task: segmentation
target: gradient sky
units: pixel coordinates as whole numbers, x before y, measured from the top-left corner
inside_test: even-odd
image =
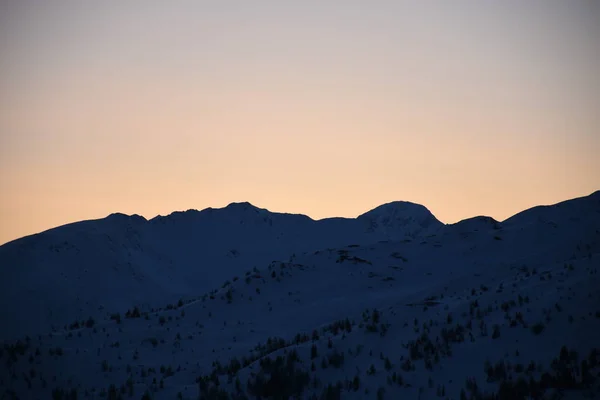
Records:
[[[0,0],[0,243],[73,221],[103,217],[115,211],[149,217],[192,208],[220,207],[234,201],[247,201],[273,211],[304,213],[312,217],[355,216],[385,202],[402,199],[423,204],[446,224],[479,214],[502,220],[525,208],[589,194],[600,187],[600,3],[596,1],[350,1],[94,1]]]

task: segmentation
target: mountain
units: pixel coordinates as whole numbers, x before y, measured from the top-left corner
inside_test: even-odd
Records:
[[[0,318],[7,322],[7,328],[0,332],[0,338],[15,337],[43,332],[53,326],[61,326],[73,320],[102,315],[108,310],[124,309],[137,304],[157,306],[170,299],[204,292],[251,267],[264,265],[274,260],[288,260],[291,256],[326,248],[356,243],[370,244],[378,241],[411,237],[443,225],[425,207],[404,203],[393,203],[379,207],[355,219],[332,218],[315,221],[304,215],[274,213],[246,202],[230,204],[222,209],[189,210],[147,220],[137,215],[112,214],[103,219],[73,223],[8,243],[0,247],[0,298],[4,305],[24,296],[26,300],[21,302],[21,314],[0,309]]]
[[[368,227],[368,231],[382,233],[386,235],[390,238],[394,238],[398,240],[408,236],[413,238],[433,233],[442,226],[440,223],[427,208],[421,205],[409,202],[398,201],[385,204],[359,216],[357,221],[364,222]]]
[[[191,210],[151,219],[114,213],[105,219],[70,224],[0,246],[0,340],[0,398],[59,398],[75,391],[82,398],[140,398],[145,392],[152,398],[290,398],[438,398],[518,398],[561,395],[565,398],[593,398],[600,393],[600,354],[596,332],[600,331],[600,191],[589,196],[526,210],[502,222],[481,216],[444,226],[423,206],[406,202],[387,203],[353,219],[335,218],[314,221],[307,216],[273,213],[246,203],[234,203],[221,209]]]

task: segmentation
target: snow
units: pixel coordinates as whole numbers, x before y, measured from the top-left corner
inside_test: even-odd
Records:
[[[342,389],[341,398],[377,398],[378,388],[384,388],[384,398],[437,398],[437,389],[443,385],[446,398],[458,399],[467,378],[474,377],[482,390],[495,391],[499,384],[487,381],[483,363],[504,360],[514,365],[534,361],[547,369],[563,345],[578,351],[581,359],[600,343],[596,337],[600,327],[600,286],[597,271],[600,266],[600,191],[591,195],[550,206],[530,208],[502,222],[480,216],[446,226],[424,207],[410,202],[392,202],[376,208],[354,219],[333,218],[316,221],[301,215],[273,213],[246,203],[233,203],[221,209],[189,210],[147,220],[137,215],[112,214],[104,219],[70,224],[0,246],[0,338],[6,348],[0,358],[0,394],[15,393],[21,398],[48,398],[54,388],[77,389],[80,398],[97,398],[113,384],[118,388],[131,377],[135,399],[148,389],[156,399],[198,398],[197,377],[210,374],[215,360],[226,366],[231,358],[251,357],[254,348],[275,336],[287,340],[286,348],[261,357],[275,358],[296,349],[300,358],[298,368],[304,368],[321,382],[304,390],[303,398],[321,394],[327,384],[360,377],[359,391]],[[424,333],[433,341],[445,330],[472,322],[463,341],[450,344],[451,355],[440,355],[440,360],[427,370],[423,359],[412,360],[415,370],[405,371],[401,364],[411,357],[408,345]],[[246,390],[246,382],[262,367],[258,360],[239,370],[230,383],[224,374],[219,388],[235,393],[235,376]],[[365,310],[378,309],[388,332],[370,332],[363,318]],[[311,341],[294,344],[296,334],[310,334],[318,329],[316,371],[311,372]],[[351,333],[322,332],[330,323],[348,318],[353,324]],[[342,366],[322,368],[323,357],[335,351],[345,354]],[[8,346],[29,339],[29,349],[8,363]],[[68,328],[74,321],[84,322],[92,317],[94,327]],[[126,318],[124,313],[138,306],[141,318]],[[527,325],[510,326],[518,311]],[[391,381],[393,373],[403,376],[405,387]],[[534,334],[530,327],[539,322],[545,326],[540,334]],[[160,373],[161,366],[172,366],[173,375]],[[493,325],[498,325],[500,336],[492,339]],[[481,335],[480,323],[486,324],[487,336]],[[385,370],[385,358],[391,361],[391,370]],[[120,324],[110,317],[119,312]],[[63,355],[50,355],[58,347]],[[377,372],[367,373],[372,363]]]

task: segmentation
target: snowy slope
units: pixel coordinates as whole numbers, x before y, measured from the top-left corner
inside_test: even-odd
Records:
[[[68,285],[59,286],[56,280],[31,286],[27,268],[44,275],[44,267],[70,271],[77,258],[72,254],[84,247],[100,259],[94,268],[132,252],[132,269],[147,278],[134,287],[124,266],[112,273],[110,266],[95,275],[99,283],[87,282],[77,294],[95,296],[107,306],[120,284],[112,281],[118,275],[132,287],[128,298],[120,293],[122,304],[79,318],[85,327],[47,328],[42,334],[7,338],[0,359],[0,393],[26,398],[47,398],[53,392],[76,390],[80,398],[119,398],[139,398],[145,393],[156,399],[189,398],[286,398],[295,391],[300,398],[397,399],[462,398],[485,398],[483,393],[503,391],[505,398],[522,398],[511,385],[524,377],[518,388],[547,395],[560,391],[568,398],[597,398],[600,375],[599,333],[600,329],[600,195],[596,194],[547,207],[529,209],[501,223],[484,217],[444,226],[424,214],[403,215],[405,203],[385,205],[354,220],[339,219],[313,221],[305,217],[271,213],[243,203],[219,210],[190,211],[148,221],[120,215],[60,228],[0,248],[2,283],[13,291],[2,294],[2,316],[25,325],[28,316],[13,304],[30,302],[22,288],[46,290],[49,297],[73,296]],[[209,267],[196,259],[196,270],[185,260],[196,245],[200,259],[214,260],[211,283],[194,292]],[[42,262],[48,243],[66,243],[75,247],[60,248],[62,261]],[[77,315],[80,304],[64,304],[64,316]],[[118,245],[106,252],[106,234]],[[116,288],[101,295],[95,284]],[[217,255],[232,247],[238,254]],[[170,274],[173,283],[160,277]],[[404,232],[402,222],[411,225]]]
[[[353,243],[372,243],[392,237],[414,236],[418,231],[412,222],[390,226],[384,231],[370,231],[370,222],[363,217],[356,219],[334,218],[315,221],[304,215],[273,213],[246,203],[233,203],[223,209],[190,210],[148,220],[136,215],[113,214],[104,219],[71,224],[11,242],[0,247],[0,305],[19,302],[20,313],[15,313],[7,306],[0,307],[0,314],[7,327],[0,332],[0,339],[39,333],[83,318],[101,316],[108,310],[126,309],[137,304],[156,306],[172,299],[204,292],[251,267],[264,265],[274,260],[287,260],[292,256],[322,248],[342,246]],[[426,218],[428,226],[443,226],[431,213],[418,209],[404,211],[404,218],[410,219],[410,211],[414,212],[417,224]]]

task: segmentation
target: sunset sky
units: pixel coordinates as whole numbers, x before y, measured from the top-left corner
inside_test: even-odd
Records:
[[[425,204],[445,224],[480,214],[501,220],[532,205],[552,203],[589,194],[600,188],[600,1],[352,1],[170,1],[0,0],[0,243],[73,221],[103,217],[115,211],[149,217],[192,208],[221,207],[235,201],[247,201],[273,211],[301,213],[317,218],[332,216],[354,217],[384,202],[404,200]]]

